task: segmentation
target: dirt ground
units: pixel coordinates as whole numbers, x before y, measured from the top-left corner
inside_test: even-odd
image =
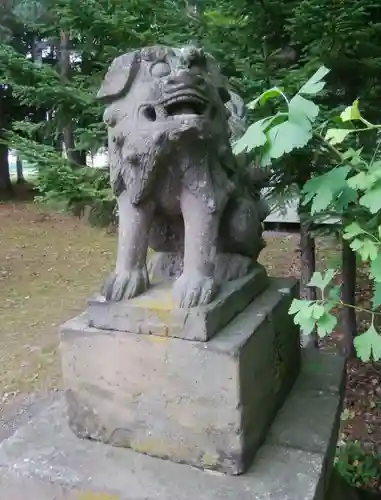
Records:
[[[52,389],[60,386],[60,368],[57,356],[57,327],[61,322],[84,309],[87,298],[96,293],[103,278],[113,266],[116,243],[115,235],[88,226],[82,221],[67,215],[54,213],[43,207],[30,203],[2,203],[0,207],[0,403],[11,399],[15,394]],[[381,402],[380,365],[354,361],[349,364],[346,400],[343,420],[342,437],[356,439],[381,451]],[[261,261],[266,267],[270,275],[285,276],[299,274],[298,234],[267,233],[267,247],[261,255]],[[317,260],[319,269],[326,269],[338,254],[337,242],[325,238],[317,241]],[[339,329],[327,347],[334,348],[340,333]],[[361,300],[367,300],[360,287],[359,293]]]

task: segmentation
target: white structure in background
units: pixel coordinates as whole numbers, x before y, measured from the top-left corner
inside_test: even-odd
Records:
[[[298,200],[299,199],[295,198],[288,201],[283,208],[277,208],[273,209],[269,215],[264,221],[270,223],[274,223],[281,224],[279,223],[288,224],[292,223],[299,224],[298,208]]]
[[[292,223],[299,224],[298,209],[298,200],[296,199],[294,200],[290,200],[286,205],[286,206],[280,209],[274,209],[270,214],[265,220],[265,222],[274,223]],[[107,166],[108,162],[108,155],[107,148],[102,148],[94,155],[88,155],[87,160],[87,165],[94,168],[103,168]]]
[[[90,167],[97,168],[105,168],[108,164],[108,153],[107,148],[100,148],[96,154],[94,155],[89,154],[87,157],[86,161],[88,166]]]
[[[280,209],[274,209],[266,219],[265,222],[274,223],[283,223],[287,224],[292,223],[299,224],[299,219],[297,210],[298,206],[298,200],[296,199],[288,202],[284,208]],[[105,168],[108,164],[108,155],[107,148],[102,148],[94,155],[88,154],[86,160],[87,165],[92,168]],[[9,155],[9,161],[11,176],[16,178],[16,154],[12,150]],[[27,176],[35,173],[35,168],[25,162],[23,162],[24,175]]]

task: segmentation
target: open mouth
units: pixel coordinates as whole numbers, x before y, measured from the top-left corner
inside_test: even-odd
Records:
[[[208,101],[202,97],[197,95],[183,94],[185,95],[177,95],[159,103],[160,107],[152,105],[145,106],[143,109],[143,113],[146,119],[154,123],[158,119],[166,118],[185,117],[204,117],[206,113],[210,114],[212,119],[215,115],[215,107],[210,107]]]
[[[205,114],[207,106],[206,102],[200,99],[194,97],[186,96],[178,97],[164,103],[164,108],[166,116],[171,117],[175,116],[188,115],[195,115],[200,116]]]

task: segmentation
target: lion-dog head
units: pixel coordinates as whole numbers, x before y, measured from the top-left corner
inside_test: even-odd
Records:
[[[151,196],[153,187],[165,168],[174,163],[190,189],[202,190],[202,175],[205,182],[208,169],[214,171],[213,164],[229,163],[232,157],[229,139],[229,111],[225,105],[230,98],[225,79],[221,74],[214,59],[201,50],[191,47],[180,49],[158,46],[154,46],[128,53],[116,58],[110,66],[97,97],[106,104],[104,119],[109,129],[109,156],[112,188],[116,197],[126,189],[134,204],[142,202],[147,196]],[[218,183],[230,183],[219,174]],[[194,174],[196,164],[196,170],[204,174]],[[214,180],[209,179],[212,185]]]

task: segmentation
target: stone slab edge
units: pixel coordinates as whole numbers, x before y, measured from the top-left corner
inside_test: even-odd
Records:
[[[225,284],[216,299],[208,305],[188,309],[172,308],[171,283],[156,285],[140,296],[125,302],[107,302],[102,298],[96,298],[88,300],[88,308],[86,315],[89,326],[106,330],[124,331],[137,334],[148,334],[181,338],[189,340],[207,341],[227,324],[251,302],[267,288],[268,282],[267,274],[262,265],[256,265],[249,275],[234,281]]]

